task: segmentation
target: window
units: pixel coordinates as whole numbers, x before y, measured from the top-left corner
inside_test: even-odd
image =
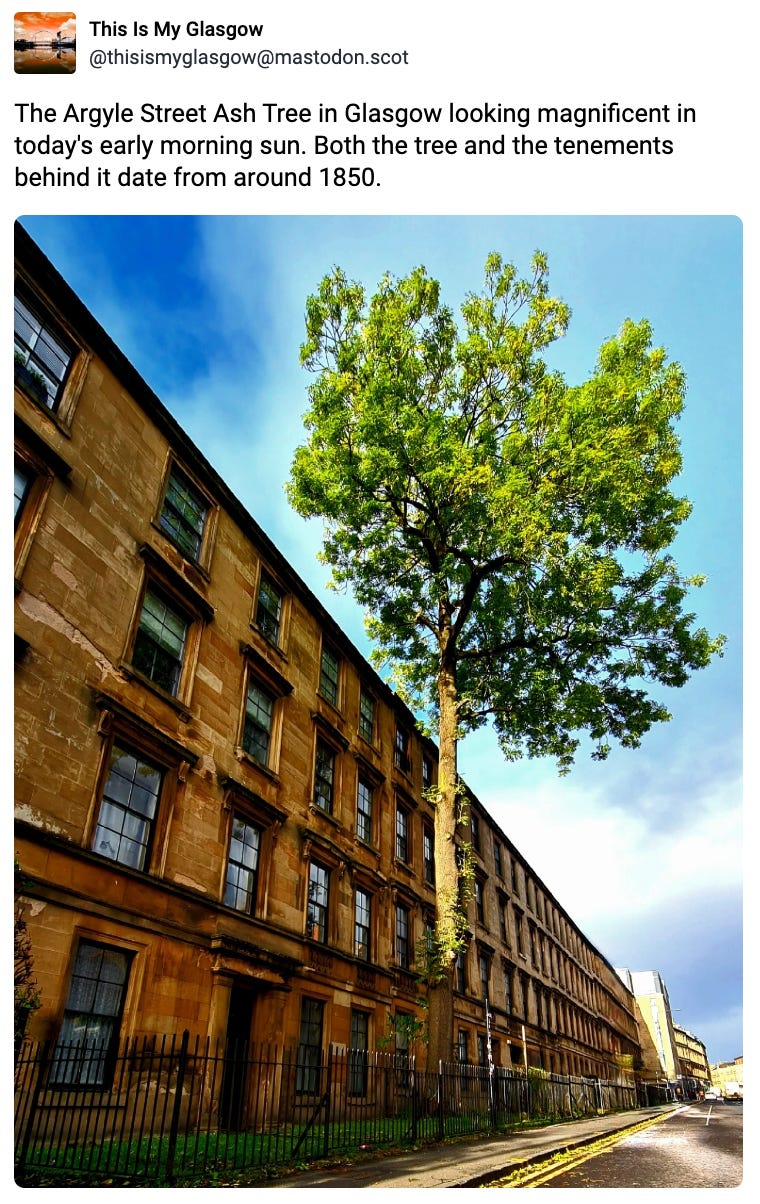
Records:
[[[428,827],[423,828],[423,849],[424,879],[430,886],[435,884],[434,836],[434,834]]]
[[[256,613],[256,624],[265,638],[275,645],[279,645],[282,619],[283,594],[269,577],[263,574],[260,579]]]
[[[519,886],[518,869],[516,861],[512,857],[511,862],[511,880],[514,893],[519,895]]]
[[[18,523],[31,487],[34,477],[28,466],[16,461],[14,467],[14,525]]]
[[[432,762],[429,757],[423,755],[422,764],[422,782],[423,790],[427,791],[432,787],[433,777],[433,769]]]
[[[528,924],[529,936],[529,951],[531,960],[537,968],[540,966],[540,961],[538,939],[535,926],[530,920]]]
[[[396,728],[394,748],[394,763],[396,767],[406,774],[410,773],[411,763],[409,753],[409,734],[402,728],[398,726]]]
[[[375,700],[368,692],[362,689],[360,693],[359,710],[359,733],[368,743],[373,743],[374,739],[375,717]]]
[[[316,748],[314,792],[314,803],[316,807],[328,814],[332,814],[333,808],[335,777],[335,765],[336,755],[331,746],[318,738]]]
[[[44,504],[56,478],[65,484],[70,480],[71,468],[55,450],[16,413],[14,417],[14,575],[18,584],[24,568],[42,515]]]
[[[460,1030],[458,1031],[457,1042],[457,1053],[459,1062],[465,1064],[468,1062],[468,1034],[466,1030]]]
[[[318,863],[310,862],[309,869],[307,911],[307,936],[321,943],[327,943],[328,935],[329,877],[329,872]]]
[[[397,803],[396,814],[396,858],[405,864],[409,864],[409,812],[402,806]]]
[[[479,817],[473,809],[470,815],[471,840],[473,849],[478,853],[481,851],[480,828],[480,821]]]
[[[296,1091],[300,1094],[317,1094],[320,1088],[324,1011],[324,1002],[315,999],[303,998],[301,1004],[300,1030],[296,1082]]]
[[[357,787],[357,818],[356,831],[359,838],[368,843],[372,843],[373,821],[373,788],[365,778],[359,775]]]
[[[371,961],[371,894],[358,887],[355,891],[354,953],[356,957],[364,961]]]
[[[322,696],[334,706],[338,706],[339,682],[339,659],[329,646],[323,645],[321,658],[319,690]]]
[[[424,918],[423,937],[424,949],[426,960],[426,964],[431,968],[434,964],[434,960],[436,952],[436,926],[434,918],[429,915]]]
[[[60,400],[68,371],[73,358],[73,349],[51,320],[43,316],[17,294],[14,303],[14,356],[17,378],[24,388],[51,410],[55,410]]]
[[[245,751],[263,765],[268,766],[273,722],[274,700],[254,679],[250,678],[247,691],[242,745]]]
[[[499,927],[501,940],[506,944],[509,944],[508,935],[507,903],[499,903],[498,909],[499,915]]]
[[[504,963],[504,980],[505,1002],[505,1008],[507,1015],[511,1014],[513,1009],[512,990],[512,969],[509,964]]]
[[[199,560],[208,510],[207,502],[178,468],[174,466],[169,477],[159,522],[160,526],[185,556],[193,560]]]
[[[407,970],[410,965],[409,912],[405,906],[397,903],[396,908],[396,957],[398,965]]]
[[[456,990],[463,994],[466,993],[467,986],[466,963],[466,957],[463,950],[458,950],[455,965],[455,974]]]
[[[114,746],[111,756],[109,771],[105,785],[92,847],[95,852],[134,869],[143,870],[148,868],[153,833],[162,781],[162,771],[123,748]]]
[[[484,894],[484,888],[483,884],[479,879],[475,879],[474,884],[474,894],[477,922],[482,925],[485,925]]]
[[[79,944],[66,1002],[63,1019],[50,1073],[50,1081],[57,1085],[106,1086],[112,1072],[111,1065],[117,1042],[129,972],[130,956],[123,951],[83,940]]]
[[[393,1027],[395,1043],[395,1053],[403,1055],[408,1055],[409,1051],[409,1043],[410,1031],[414,1018],[411,1013],[397,1012],[395,1014]]]
[[[232,820],[227,866],[224,899],[226,905],[246,914],[252,914],[254,904],[261,836],[260,829],[243,818],[235,815]]]
[[[351,1009],[351,1016],[348,1091],[350,1095],[361,1096],[366,1095],[367,1085],[367,1073],[369,1034],[369,1017],[367,1013]]]
[[[481,986],[481,991],[483,998],[487,1000],[489,997],[489,987],[490,965],[489,958],[485,953],[481,952],[478,957],[478,963]]]
[[[515,910],[514,914],[515,920],[515,929],[517,949],[519,955],[524,957],[523,920],[522,913]]]
[[[178,691],[189,624],[186,618],[152,586],[147,585],[132,656],[133,667],[170,694],[176,695]]]
[[[502,852],[500,843],[494,838],[493,852],[494,854],[494,867],[496,875],[499,877],[503,877]]]

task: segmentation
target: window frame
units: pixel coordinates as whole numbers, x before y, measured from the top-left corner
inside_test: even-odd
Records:
[[[434,781],[433,760],[426,754],[422,754],[421,771],[422,790],[425,792],[432,789]]]
[[[373,958],[373,894],[361,883],[354,887],[354,935],[353,954],[359,960],[365,963],[370,963]],[[360,895],[364,902],[360,916]]]
[[[503,963],[503,978],[505,998],[505,1009],[507,1016],[513,1015],[514,1003],[513,995],[514,991],[514,984],[513,980],[514,968],[506,959]]]
[[[317,734],[315,741],[314,768],[312,798],[312,807],[319,813],[330,817],[334,816],[337,791],[337,780],[338,752],[333,745],[321,735]],[[329,758],[330,770],[329,779],[320,769],[320,754],[323,754],[323,770],[326,762],[325,757]],[[320,793],[320,783],[327,783],[329,790],[329,794]],[[328,806],[323,806],[318,800],[323,797],[327,799]]]
[[[320,657],[318,692],[321,698],[337,710],[340,708],[341,667],[342,661],[334,647],[327,640],[323,640]],[[334,662],[334,676],[327,672],[327,660]]]
[[[225,866],[225,877],[222,898],[222,904],[239,914],[250,916],[256,915],[256,909],[264,833],[262,826],[254,821],[244,812],[236,808],[232,813],[229,828]],[[255,845],[255,865],[246,867],[242,861],[233,862],[232,847],[235,836],[235,823],[257,834],[257,841]],[[233,884],[230,879],[230,871],[234,863],[250,875],[250,886],[242,888],[247,901],[245,906],[239,906],[237,902],[230,901],[227,896],[231,889],[237,893],[241,890],[239,881]],[[245,848],[245,842],[241,842]]]
[[[172,455],[168,462],[155,518],[154,525],[184,560],[200,569],[207,575],[207,571],[218,509],[208,492],[191,472]],[[169,503],[169,495],[173,480],[185,488],[191,500],[201,504],[203,512],[201,530],[197,533],[197,549],[193,552],[164,520]],[[186,521],[179,508],[175,506],[180,524]]]
[[[436,882],[435,869],[435,838],[434,831],[429,824],[423,823],[423,834],[422,838],[423,850],[423,877],[425,882],[430,886],[434,887]]]
[[[473,851],[479,854],[481,853],[481,829],[480,818],[476,811],[471,806],[470,811],[470,833],[471,843]]]
[[[367,1095],[368,1075],[368,1062],[371,1014],[365,1010],[352,1007],[350,1013],[350,1027],[348,1055],[347,1095],[357,1098],[363,1098]],[[355,1028],[361,1019],[364,1033],[356,1033]],[[355,1045],[354,1040],[359,1037],[364,1041],[364,1045]]]
[[[67,485],[71,472],[71,466],[56,452],[19,416],[14,415],[14,473],[19,466],[27,478],[27,485],[14,518],[14,577],[17,591],[37,531],[48,496],[56,479]]]
[[[111,1086],[134,958],[134,951],[83,935],[78,938],[70,969],[68,987],[47,1084],[52,1088],[66,1090],[106,1090]],[[83,973],[76,975],[81,956],[85,948],[123,957],[125,967],[123,980],[119,983],[101,977],[104,961],[102,956],[97,978],[87,977]],[[63,1040],[68,1016],[98,1018],[110,1022],[110,1033],[101,1047],[88,1045],[86,1035],[83,1043]],[[98,987],[110,985],[120,987],[117,1007],[109,1012],[93,1010],[99,994]],[[95,983],[89,1010],[76,1009],[72,1004],[77,981]],[[59,1052],[64,1046],[70,1051],[84,1050],[84,1058],[68,1056],[59,1057]],[[94,1069],[96,1077],[80,1077],[89,1062],[90,1070]]]
[[[372,845],[375,825],[375,785],[368,775],[360,769],[357,774],[356,815],[356,837],[366,844]],[[361,805],[363,797],[365,805]]]
[[[330,941],[330,904],[332,892],[331,869],[317,858],[310,858],[307,871],[306,910],[306,937],[321,945],[329,945]],[[318,901],[313,895],[313,887],[321,889],[324,893],[324,901]],[[318,882],[316,871],[324,877]],[[315,871],[314,879],[311,875]]]
[[[21,390],[41,407],[53,414],[58,412],[77,354],[77,345],[40,298],[33,296],[30,302],[28,290],[23,286],[14,288],[14,376]],[[38,354],[36,349],[40,342],[45,342],[45,334],[56,344],[54,352],[63,365],[62,375],[56,376],[44,358]],[[22,306],[33,321],[39,324],[39,330],[33,331],[34,343],[28,343],[16,323],[17,303]],[[40,390],[31,383],[38,376],[43,383],[44,401]],[[20,316],[31,330],[33,325],[25,315]],[[49,386],[56,382],[53,394]]]
[[[494,836],[493,843],[494,869],[496,876],[503,880],[503,861],[501,844],[498,839]]]
[[[186,781],[189,770],[197,764],[198,756],[183,744],[160,731],[144,718],[104,691],[93,690],[93,701],[98,713],[97,732],[102,740],[100,762],[81,844],[99,857],[93,846],[99,819],[104,791],[109,774],[114,746],[121,746],[131,755],[150,763],[162,772],[162,782],[152,834],[149,863],[145,869],[138,871],[118,861],[124,871],[152,877],[162,874],[166,851],[166,838],[176,795]],[[104,857],[104,863],[113,859]]]
[[[84,382],[91,355],[79,337],[72,330],[57,309],[38,290],[35,283],[23,271],[16,271],[14,279],[14,369],[16,336],[15,321],[15,302],[17,298],[43,326],[49,328],[51,332],[69,352],[66,368],[57,388],[53,405],[49,405],[47,387],[45,401],[41,396],[39,390],[26,379],[26,371],[14,371],[14,384],[23,398],[35,407],[36,411],[46,415],[54,424],[65,432],[69,430]]]
[[[394,910],[394,947],[396,963],[399,968],[406,971],[410,970],[412,963],[411,939],[412,927],[411,908],[404,902],[397,899]]]
[[[299,1018],[299,1039],[297,1056],[295,1090],[297,1095],[308,1095],[317,1096],[320,1092],[323,1068],[325,1000],[303,995],[301,999],[301,1006]],[[318,1032],[318,1041],[304,1039],[305,1035],[311,1038]],[[314,1010],[319,1018],[315,1019]]]
[[[457,1033],[457,1059],[459,1064],[465,1065],[469,1064],[469,1044],[468,1040],[469,1036],[468,1031],[464,1029],[459,1029]]]
[[[483,1000],[490,1001],[491,997],[491,957],[485,950],[481,949],[478,952],[478,971]]]
[[[406,866],[410,866],[412,853],[411,830],[411,810],[396,797],[394,840],[395,860]]]
[[[360,686],[357,730],[360,737],[374,748],[375,742],[376,721],[377,715],[377,702],[375,696],[363,686]],[[369,714],[366,713],[369,707]]]
[[[284,641],[285,609],[286,593],[272,574],[263,568],[259,575],[256,597],[255,615],[253,625],[267,643],[281,651]],[[262,603],[262,593],[265,589],[275,596],[278,603],[277,614],[273,618],[271,609]]]
[[[461,994],[466,994],[468,989],[467,955],[464,949],[458,949],[454,965],[454,981],[455,989]]]
[[[189,639],[195,618],[162,582],[148,575],[145,580],[137,610],[130,652],[130,665],[141,680],[149,684],[164,696],[178,701],[182,699],[186,687]],[[184,627],[180,657],[173,656],[170,650],[163,648],[174,665],[172,688],[164,685],[135,661],[139,646],[141,657],[143,643],[152,645],[158,652],[162,647],[149,632],[147,623],[142,624],[149,595],[164,607],[166,613],[181,621]]]
[[[159,820],[167,783],[167,767],[130,746],[130,741],[121,739],[120,732],[110,743],[107,762],[98,793],[98,802],[89,848],[100,857],[140,874],[149,874],[155,861],[156,842],[162,826]],[[135,775],[132,779],[132,784],[136,789],[136,776],[140,766],[146,767],[159,777],[154,795],[154,808],[152,814],[146,815],[135,807],[124,806],[117,796],[117,790],[124,789],[114,782],[112,786],[113,796],[107,796],[106,792],[115,775],[122,782],[128,781],[124,773],[114,775],[114,765],[126,757],[136,761]],[[102,852],[96,845],[100,830],[119,836],[117,852],[121,851],[122,840],[143,850],[141,862],[137,865],[119,856]],[[129,815],[142,816],[148,833],[144,841],[139,841],[123,832]],[[102,822],[107,808],[121,812],[124,818],[121,833]],[[131,802],[133,792],[130,788],[128,796]]]
[[[250,664],[246,669],[242,721],[240,736],[240,748],[257,766],[267,769],[271,768],[275,759],[278,728],[278,696],[256,672]],[[269,709],[267,717],[269,723],[255,722],[251,708],[253,691],[265,702],[269,704]],[[263,758],[254,750],[255,743],[248,728],[265,734],[266,744]]]
[[[411,775],[411,738],[408,729],[396,721],[393,752],[393,762],[394,768],[408,777]]]

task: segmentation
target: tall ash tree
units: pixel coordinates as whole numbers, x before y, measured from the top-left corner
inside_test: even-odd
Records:
[[[701,578],[682,578],[668,550],[691,504],[670,490],[682,464],[674,423],[682,410],[685,386],[683,370],[653,344],[649,323],[628,321],[600,350],[592,376],[572,386],[541,357],[568,329],[569,307],[549,294],[547,258],[538,252],[526,279],[496,253],[488,256],[482,293],[465,297],[459,323],[422,266],[403,279],[385,275],[371,299],[337,267],[308,299],[302,362],[312,373],[306,442],[295,453],[287,494],[298,513],[326,521],[323,554],[337,586],[349,585],[365,610],[378,664],[392,664],[394,685],[413,707],[438,721],[439,775],[435,796],[436,968],[429,981],[430,1060],[453,1056],[453,965],[465,938],[461,877],[467,862],[456,855],[457,826],[463,817],[457,770],[457,740],[490,719],[507,760],[550,754],[566,772],[585,733],[598,760],[607,756],[611,739],[635,748],[652,724],[669,719],[665,705],[646,691],[648,682],[680,687],[721,648],[686,610],[687,593]]]

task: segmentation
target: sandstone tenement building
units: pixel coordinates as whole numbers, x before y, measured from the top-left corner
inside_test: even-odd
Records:
[[[436,747],[417,731],[413,716],[377,675],[27,234],[17,228],[15,355],[15,631],[16,855],[24,881],[24,904],[42,1005],[30,1021],[28,1036],[107,1047],[122,1035],[181,1032],[298,1045],[307,1059],[329,1044],[370,1050],[389,1037],[403,1050],[411,1032],[403,1017],[421,1017],[418,951],[434,916],[433,809],[427,792],[436,780]],[[616,1079],[640,1057],[633,996],[474,796],[466,833],[476,864],[468,947],[457,972],[455,1053],[468,1063],[486,1060],[486,997],[495,1063]]]

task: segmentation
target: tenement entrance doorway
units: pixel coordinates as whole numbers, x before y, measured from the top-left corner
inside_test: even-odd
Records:
[[[246,1123],[246,1089],[249,1064],[252,1025],[255,994],[254,989],[248,986],[234,985],[231,990],[226,1037],[219,1111],[220,1127],[236,1130],[244,1128]]]

